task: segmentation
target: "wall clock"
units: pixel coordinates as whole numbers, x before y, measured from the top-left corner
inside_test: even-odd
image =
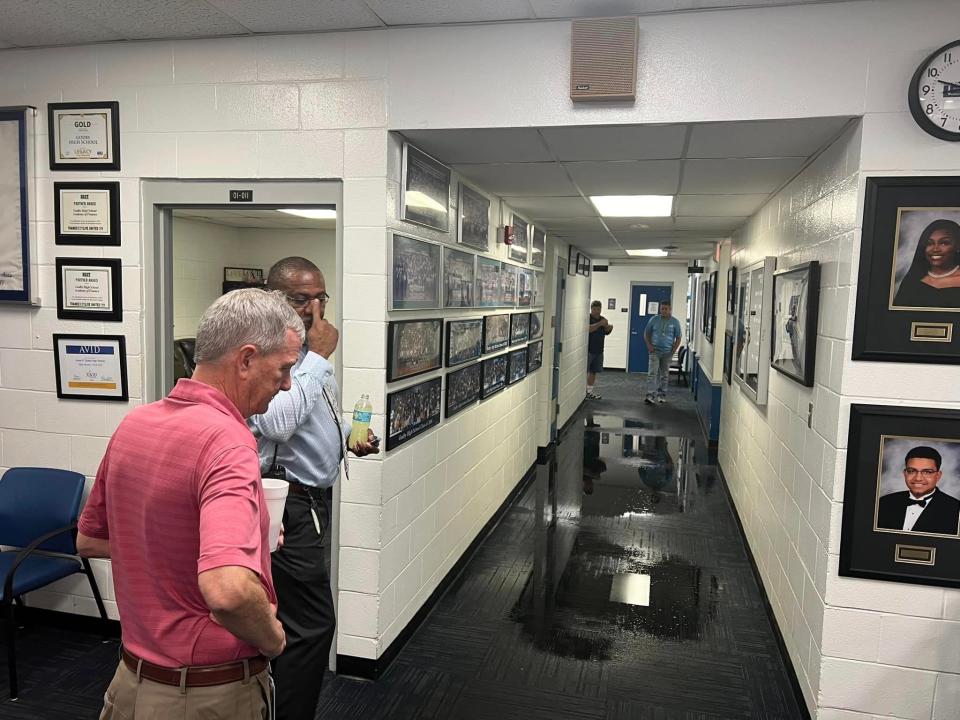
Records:
[[[938,49],[922,62],[915,73],[909,85],[908,98],[911,114],[919,126],[926,132],[940,139],[951,141],[960,141],[960,41],[956,41]]]

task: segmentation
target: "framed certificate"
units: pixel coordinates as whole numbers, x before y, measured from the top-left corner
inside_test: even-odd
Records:
[[[56,245],[83,245],[120,246],[119,182],[54,182],[55,241]]]
[[[124,336],[72,334],[53,334],[57,397],[65,399],[94,399],[116,401],[128,401],[128,386]]]
[[[0,302],[30,303],[36,295],[35,289],[37,285],[35,256],[36,244],[35,234],[31,232],[30,209],[34,175],[33,169],[35,108],[27,107],[0,108]]]
[[[122,321],[121,259],[77,258],[56,258],[57,304],[57,318],[62,319],[106,321]]]
[[[115,101],[102,102],[48,103],[48,129],[51,170],[120,170],[119,103]]]

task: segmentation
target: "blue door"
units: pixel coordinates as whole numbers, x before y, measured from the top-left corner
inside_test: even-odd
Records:
[[[659,303],[672,301],[672,286],[658,285],[643,285],[633,284],[631,288],[630,319],[630,333],[628,353],[628,372],[648,372],[649,354],[643,335],[649,320],[659,313]]]

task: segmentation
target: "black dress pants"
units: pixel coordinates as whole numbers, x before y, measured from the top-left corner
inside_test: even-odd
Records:
[[[314,720],[318,700],[336,626],[335,612],[330,582],[330,525],[331,489],[310,490],[322,533],[317,532],[311,513],[311,497],[293,491],[292,487],[284,509],[284,546],[272,555],[272,574],[278,598],[278,618],[286,631],[286,649],[271,665],[276,686],[277,720]]]

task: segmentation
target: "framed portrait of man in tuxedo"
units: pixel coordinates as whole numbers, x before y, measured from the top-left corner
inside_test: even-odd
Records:
[[[954,410],[866,405],[852,405],[851,414],[840,558],[840,575],[953,587],[960,587],[960,413]]]

